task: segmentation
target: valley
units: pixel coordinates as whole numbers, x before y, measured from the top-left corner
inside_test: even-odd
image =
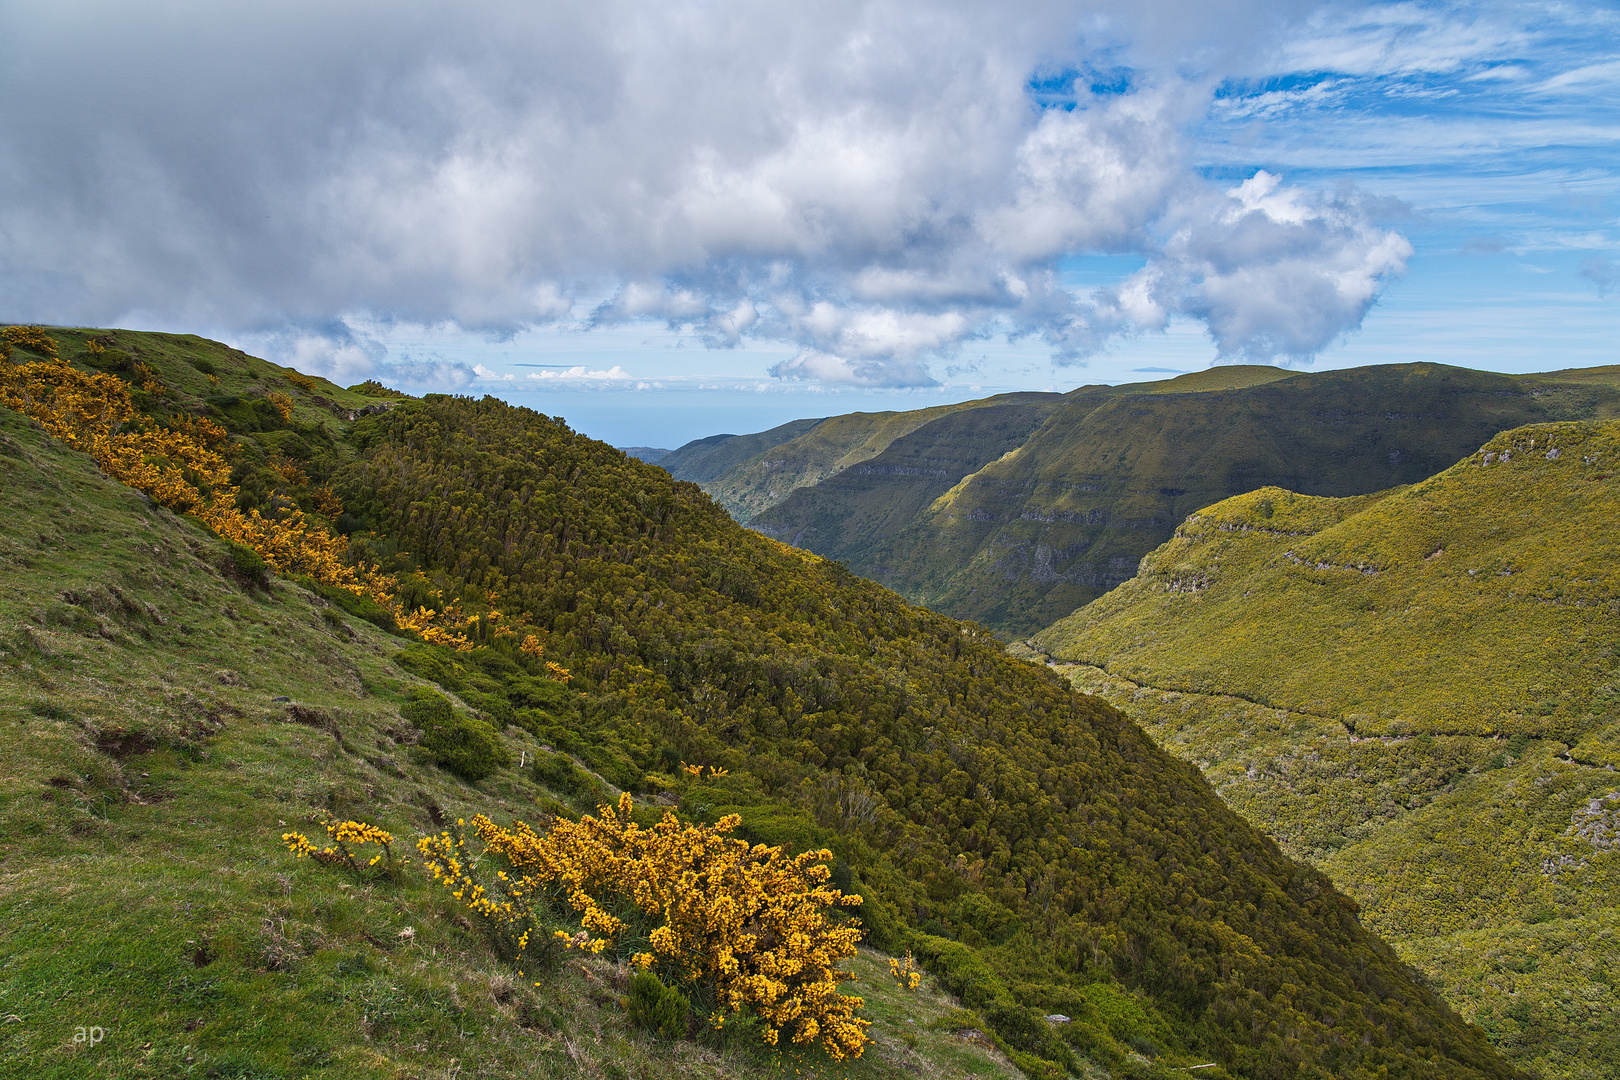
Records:
[[[1199,766],[1225,801],[1358,899],[1363,923],[1377,930],[1515,1061],[1547,1077],[1608,1077],[1620,1066],[1613,1021],[1620,964],[1616,815],[1620,813],[1620,725],[1616,623],[1620,599],[1612,524],[1620,510],[1612,468],[1620,458],[1620,423],[1542,424],[1504,432],[1458,464],[1419,484],[1359,498],[1311,498],[1269,487],[1215,504],[1188,518],[1130,581],[1012,651],[1056,665],[1077,687],[1115,702],[1173,752]]]

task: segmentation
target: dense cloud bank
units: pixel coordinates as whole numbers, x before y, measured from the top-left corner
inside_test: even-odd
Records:
[[[136,318],[277,334],[315,370],[362,371],[375,359],[344,328],[355,319],[453,324],[498,335],[559,320],[595,326],[650,317],[689,327],[718,348],[748,337],[793,341],[801,351],[774,374],[876,386],[930,384],[930,363],[975,337],[1039,335],[1062,362],[1081,360],[1117,336],[1161,329],[1176,315],[1204,320],[1223,357],[1306,359],[1358,323],[1412,250],[1351,191],[1311,191],[1261,171],[1241,180],[1207,180],[1192,165],[1185,131],[1207,114],[1222,81],[1254,74],[1313,13],[1302,4],[985,4],[814,2],[790,5],[558,3],[346,4],[62,3],[10,10],[0,56],[0,281],[10,317],[92,325]],[[1139,255],[1142,269],[1102,290],[1065,287],[1061,260],[1084,252]]]

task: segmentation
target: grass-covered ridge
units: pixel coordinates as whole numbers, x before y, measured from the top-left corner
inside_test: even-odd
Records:
[[[740,528],[697,489],[536,414],[496,402],[434,397],[342,423],[330,433],[338,463],[330,477],[354,551],[473,611],[497,604],[539,631],[533,653],[497,636],[464,653],[392,639],[287,584],[234,583],[211,539],[98,478],[86,460],[18,425],[7,541],[9,617],[21,628],[0,660],[0,683],[25,720],[9,738],[7,875],[8,999],[29,1002],[28,1021],[3,1033],[31,1062],[53,1052],[65,1076],[83,1064],[36,1003],[67,974],[76,994],[95,989],[142,1040],[107,1069],[126,1076],[160,1043],[166,1070],[201,1059],[222,1073],[366,1075],[447,1068],[451,1056],[498,1074],[542,1037],[562,1053],[525,1069],[599,1068],[645,1044],[601,1015],[563,1007],[597,978],[602,1005],[616,1001],[615,969],[551,972],[536,991],[495,985],[504,969],[449,907],[409,885],[343,889],[280,852],[275,837],[315,816],[358,817],[403,836],[474,809],[497,817],[573,811],[620,787],[706,823],[740,812],[743,839],[834,850],[836,886],[857,893],[873,945],[913,950],[1027,1074],[1159,1075],[1215,1061],[1215,1076],[1510,1075],[1485,1044],[1355,921],[1353,905],[1222,806],[1194,770],[1165,754],[1117,712],[1044,671],[1010,661],[983,630],[917,609],[837,566]],[[217,962],[204,1006],[231,1016],[191,1041],[173,996]],[[495,742],[471,762],[433,748],[433,738],[460,719]],[[172,711],[136,730],[122,701],[168,695]],[[65,955],[61,941],[99,914],[105,926]],[[241,1022],[247,1016],[292,1016],[309,1034]],[[85,534],[59,532],[78,499],[90,508]],[[201,891],[214,897],[206,925],[188,923]],[[573,671],[568,684],[544,677],[541,655]],[[406,924],[430,951],[400,959]],[[708,1060],[686,1043],[663,1069]],[[700,781],[682,780],[682,761],[710,766]]]
[[[1067,664],[1077,686],[1105,694],[1147,725],[1167,748],[1200,766],[1225,800],[1358,898],[1364,921],[1384,933],[1515,1060],[1551,1076],[1598,1077],[1620,1069],[1612,1019],[1620,970],[1619,857],[1612,842],[1620,806],[1620,659],[1616,656],[1620,590],[1614,522],[1620,517],[1620,422],[1533,425],[1503,433],[1457,465],[1422,483],[1371,496],[1328,500],[1268,488],[1216,504],[1188,519],[1142,566],[1137,577],[1035,638],[1036,648]]]
[[[739,521],[746,522],[796,492],[878,457],[897,440],[940,419],[983,408],[1025,408],[1042,417],[1061,400],[1057,394],[1015,393],[984,399],[904,411],[845,414],[828,418],[794,421],[762,433],[743,436],[713,436],[685,445],[658,462],[677,478],[696,482]],[[995,457],[977,456],[975,447],[963,442],[953,456],[973,458],[973,468]]]
[[[996,453],[967,477],[934,487],[912,470],[830,477],[756,516],[756,523],[888,585],[914,602],[1018,637],[1037,631],[1130,578],[1142,556],[1164,541],[1187,515],[1224,498],[1272,485],[1311,495],[1350,496],[1417,482],[1447,467],[1502,430],[1534,422],[1620,415],[1620,393],[1612,370],[1513,377],[1427,363],[1294,374],[1258,367],[1217,368],[1156,383],[1077,389],[1010,454]],[[894,444],[948,442],[941,419]]]

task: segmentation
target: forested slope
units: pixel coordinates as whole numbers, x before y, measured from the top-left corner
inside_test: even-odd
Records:
[[[414,554],[427,572],[475,602],[479,590],[551,629],[547,646],[589,689],[579,716],[540,730],[571,745],[615,784],[658,787],[677,760],[720,762],[732,775],[690,800],[696,814],[738,806],[792,834],[829,830],[869,903],[862,911],[880,941],[912,941],[1021,1051],[1061,1062],[1066,1044],[1126,1068],[1103,1016],[1136,1015],[1142,1045],[1161,1053],[1206,1055],[1240,1075],[1492,1074],[1501,1067],[1357,922],[1353,907],[1224,808],[1192,769],[1167,756],[1109,707],[1071,693],[1054,675],[1004,658],[988,634],[915,608],[844,569],[737,527],[699,491],[524,409],[434,396],[356,425],[363,458],[342,477],[344,495],[372,528]],[[972,977],[973,953],[917,930],[960,940],[990,966]],[[1047,1029],[1040,1012],[1066,1012],[1077,1022]]]
[[[1140,558],[1163,541],[1186,515],[1221,499],[1270,484],[1309,494],[1342,496],[1375,491],[1432,476],[1500,431],[1534,421],[1617,415],[1620,397],[1613,375],[1506,376],[1421,363],[1291,375],[1269,368],[1219,368],[1153,384],[1076,390],[1014,453],[990,462],[948,490],[902,527],[891,516],[873,530],[870,507],[883,504],[877,489],[917,486],[914,480],[840,477],[802,491],[754,519],[777,536],[801,542],[935,610],[981,621],[1003,635],[1023,635],[1042,628],[1131,577]]]
[[[0,809],[0,1078],[19,1080],[127,1080],[189,1076],[263,1080],[397,1080],[402,1076],[497,1076],[514,1080],[630,1075],[656,1080],[779,1078],[784,1064],[748,1033],[678,1043],[642,1032],[625,1017],[623,965],[589,958],[534,967],[524,979],[479,937],[427,876],[408,866],[398,880],[366,880],[290,857],[279,838],[291,828],[319,833],[321,820],[358,816],[393,832],[397,857],[410,856],[409,839],[479,813],[507,817],[589,811],[602,786],[515,723],[499,735],[513,762],[542,760],[545,768],[503,768],[473,784],[434,764],[400,710],[430,684],[397,663],[406,644],[294,583],[244,574],[228,545],[100,474],[91,460],[0,410]],[[1019,1073],[994,1049],[959,1036],[976,1023],[929,979],[915,992],[897,989],[883,957],[866,950],[852,966],[876,1043],[851,1067],[799,1055],[791,1063],[806,1076],[896,1080],[922,1072],[955,1080],[1010,1080]],[[128,337],[149,358],[165,344]]]
[[[1267,488],[1217,504],[1191,516],[1130,581],[1036,637],[1035,646],[1071,668],[1076,685],[1109,695],[1181,757],[1199,764],[1229,804],[1327,873],[1362,904],[1363,920],[1386,935],[1514,1059],[1554,1077],[1599,1077],[1620,1073],[1614,986],[1620,983],[1620,849],[1620,635],[1620,546],[1613,528],[1620,515],[1620,421],[1538,425],[1505,432],[1457,465],[1420,484],[1364,497],[1328,500]]]

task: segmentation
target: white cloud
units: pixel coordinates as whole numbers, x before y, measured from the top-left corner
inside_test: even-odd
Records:
[[[384,4],[377,0],[317,8],[68,0],[12,12],[0,74],[0,285],[28,318],[81,324],[139,317],[312,342],[309,365],[455,389],[492,376],[458,363],[414,360],[388,366],[333,320],[455,326],[494,336],[575,317],[580,298],[610,297],[584,315],[584,328],[645,319],[691,328],[711,347],[775,338],[802,350],[776,374],[873,386],[932,385],[930,363],[989,333],[1041,334],[1064,361],[1079,360],[1118,336],[1162,329],[1175,313],[1205,318],[1224,353],[1299,357],[1354,326],[1403,258],[1400,240],[1371,226],[1360,204],[1274,185],[1250,205],[1198,176],[1186,137],[1222,77],[1335,56],[1357,70],[1436,68],[1512,41],[1486,20],[1453,27],[1409,4],[1351,13],[1323,7],[1303,40],[1295,32],[1316,5],[1294,1],[1225,5],[1039,0],[1013,8],[965,2],[817,0],[795,5],[639,4],[622,0]],[[1085,298],[1058,285],[1057,261],[1076,252],[1139,253],[1150,270]],[[1036,72],[1083,70],[1095,62],[1130,72],[1123,92],[1075,86],[1069,108],[1038,108],[1027,87]],[[630,376],[582,369],[533,379],[620,380]]]
[[[548,370],[527,373],[526,378],[534,381],[579,384],[598,384],[627,383],[632,381],[633,377],[622,369],[621,365],[615,365],[609,369],[588,369],[582,365],[559,370]]]

